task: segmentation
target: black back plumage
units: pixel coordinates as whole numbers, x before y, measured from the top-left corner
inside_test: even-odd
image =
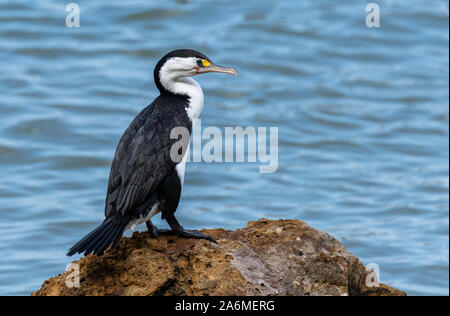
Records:
[[[174,143],[179,140],[170,138],[170,131],[176,127],[184,127],[191,131],[191,124],[185,110],[189,101],[186,96],[166,95],[161,95],[135,118],[122,137],[117,148],[111,169],[109,180],[105,210],[105,215],[107,219],[118,213],[124,217],[138,215],[133,213],[136,208],[152,196],[160,183],[169,173],[174,171],[175,164],[170,157],[170,151]]]
[[[122,136],[117,147],[110,173],[105,208],[105,219],[103,223],[70,248],[67,255],[71,256],[76,253],[83,253],[87,255],[92,252],[97,255],[103,254],[109,247],[114,248],[119,241],[127,224],[132,220],[140,217],[143,213],[148,211],[148,207],[156,198],[156,193],[161,182],[175,171],[176,162],[171,159],[170,152],[172,147],[179,139],[170,139],[171,129],[178,127],[184,127],[191,133],[192,125],[185,111],[189,101],[186,96],[173,95],[166,95],[162,94],[151,104],[139,113]],[[187,149],[185,144],[182,149]],[[183,140],[189,142],[188,138]]]

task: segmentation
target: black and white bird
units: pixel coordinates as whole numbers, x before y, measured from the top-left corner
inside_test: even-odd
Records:
[[[213,64],[207,56],[195,50],[179,49],[166,54],[157,64],[154,70],[154,82],[161,93],[153,102],[139,113],[122,136],[116,150],[110,173],[105,208],[105,221],[68,250],[68,257],[78,253],[102,255],[108,248],[112,249],[116,246],[125,230],[145,222],[152,237],[157,237],[161,234],[174,234],[182,237],[206,239],[214,241],[212,237],[184,229],[175,218],[175,212],[178,206],[184,179],[186,158],[189,153],[185,145],[181,153],[182,158],[177,161],[171,158],[171,148],[179,140],[171,138],[171,130],[182,127],[189,131],[188,138],[203,108],[204,96],[200,85],[190,77],[203,73],[216,72],[238,75],[234,68],[226,68]],[[172,230],[159,230],[152,224],[151,218],[160,212]]]

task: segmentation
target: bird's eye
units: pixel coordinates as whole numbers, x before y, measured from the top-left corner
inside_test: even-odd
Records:
[[[198,59],[197,61],[197,65],[200,67],[208,67],[210,64],[210,62],[204,59]]]

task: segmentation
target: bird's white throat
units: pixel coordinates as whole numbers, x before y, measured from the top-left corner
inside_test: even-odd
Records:
[[[185,95],[189,97],[188,104],[186,111],[188,116],[193,124],[199,117],[202,111],[204,102],[204,95],[202,89],[198,83],[194,79],[190,78],[181,78],[165,82],[166,85],[164,87],[169,91],[175,94]]]
[[[193,125],[200,116],[202,112],[203,108],[203,102],[204,98],[203,91],[199,84],[194,79],[190,78],[180,78],[178,79],[167,82],[167,87],[165,86],[166,89],[176,94],[187,95],[189,99],[189,104],[186,108],[186,112]]]
[[[160,70],[159,77],[161,84],[166,90],[175,94],[188,96],[189,100],[189,104],[186,111],[193,125],[202,112],[204,100],[204,95],[201,87],[195,80],[189,77],[197,74],[192,70],[196,60],[195,58],[173,58],[168,60]]]

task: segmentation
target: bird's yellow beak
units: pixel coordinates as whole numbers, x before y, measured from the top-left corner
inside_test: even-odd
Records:
[[[203,65],[203,67],[198,67],[197,69],[197,73],[199,74],[211,72],[215,72],[232,74],[236,76],[238,75],[238,73],[236,69],[232,68],[219,66],[215,64],[211,63],[207,62],[209,61],[204,60]]]

